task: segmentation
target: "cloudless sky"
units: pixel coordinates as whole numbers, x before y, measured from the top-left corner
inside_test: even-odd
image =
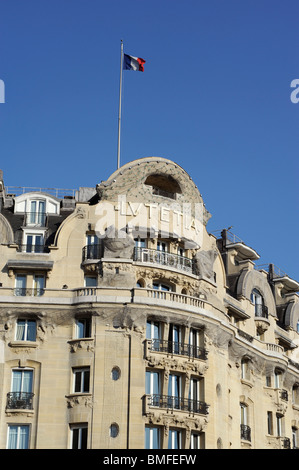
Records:
[[[199,188],[207,208],[212,215],[207,227],[210,232],[232,226],[232,231],[261,255],[260,264],[273,263],[299,281],[298,264],[298,171],[299,105],[291,102],[291,81],[299,78],[299,4],[298,0],[48,0],[0,0],[0,78],[5,84],[5,103],[0,103],[0,167],[4,172],[4,185],[55,188],[95,187],[97,183],[108,178],[117,166],[118,107],[121,39],[126,53],[146,59],[145,73],[124,71],[121,143],[121,164],[143,157],[158,156],[172,159],[186,170]]]

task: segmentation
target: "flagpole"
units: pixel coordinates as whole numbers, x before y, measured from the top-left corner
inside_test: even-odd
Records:
[[[119,96],[119,107],[118,126],[118,142],[117,161],[117,170],[120,166],[120,143],[121,123],[121,108],[122,88],[122,80],[123,60],[123,42],[121,39],[121,52],[120,71],[120,77]]]

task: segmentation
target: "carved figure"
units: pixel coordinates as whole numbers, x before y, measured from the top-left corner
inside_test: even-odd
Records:
[[[205,277],[205,278],[213,280],[214,278],[214,272],[213,267],[215,260],[217,256],[217,251],[215,250],[210,250],[206,251],[199,251],[195,256],[195,262],[197,275],[201,277]]]
[[[106,229],[103,239],[104,249],[104,258],[118,258],[131,259],[133,255],[133,251],[135,243],[132,235],[127,233],[122,229],[118,230],[112,225]]]

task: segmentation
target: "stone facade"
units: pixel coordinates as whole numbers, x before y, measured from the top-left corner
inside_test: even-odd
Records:
[[[74,448],[105,449],[184,448],[219,449],[264,448],[275,449],[299,447],[299,322],[298,283],[273,266],[259,267],[257,252],[224,229],[218,237],[207,230],[210,215],[194,182],[181,167],[168,159],[151,157],[130,162],[119,169],[106,181],[64,197],[36,191],[13,194],[0,181],[0,449],[19,447],[34,449],[63,449]]]

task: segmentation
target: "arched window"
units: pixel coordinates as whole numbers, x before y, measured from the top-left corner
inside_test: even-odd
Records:
[[[172,176],[168,175],[160,174],[153,174],[149,175],[145,181],[145,185],[152,186],[152,194],[167,197],[172,199],[176,199],[176,194],[182,192],[180,186],[176,180]]]
[[[264,300],[262,295],[259,291],[258,289],[253,289],[252,293],[251,294],[251,302],[254,304],[255,308],[255,316],[258,317],[263,317],[267,318],[268,316],[268,310],[264,303]]]

